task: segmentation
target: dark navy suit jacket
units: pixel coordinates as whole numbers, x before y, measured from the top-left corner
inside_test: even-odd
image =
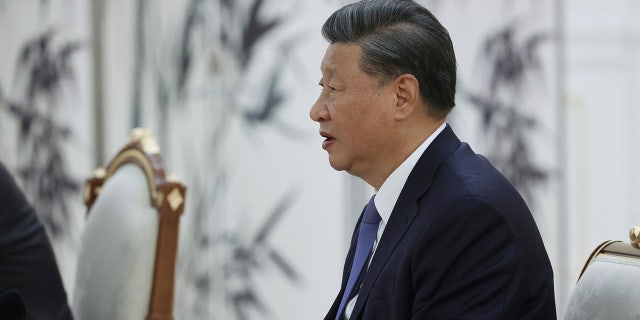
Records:
[[[474,153],[466,143],[461,143],[448,124],[446,129],[437,136],[418,161],[408,178],[395,206],[363,281],[351,318],[367,320],[448,319],[491,320],[540,319],[547,320],[556,319],[552,268],[536,224],[525,202],[509,182],[483,157]],[[333,320],[342,296],[353,258],[358,230],[356,226],[345,264],[341,289],[325,319]]]
[[[34,210],[5,167],[0,162],[0,301],[11,290],[17,291],[21,296],[26,307],[26,320],[65,320],[72,319],[65,292],[51,245],[43,226],[38,219]],[[12,312],[17,306],[0,302],[0,319],[6,319],[7,314]]]

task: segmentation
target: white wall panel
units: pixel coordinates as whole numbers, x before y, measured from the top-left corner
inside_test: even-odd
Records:
[[[85,211],[81,200],[84,178],[92,171],[94,150],[92,129],[93,121],[91,74],[91,40],[88,25],[88,3],[82,0],[64,1],[29,1],[0,1],[0,38],[2,42],[0,53],[0,158],[16,178],[35,208],[51,239],[65,286],[71,297],[78,241]]]
[[[566,37],[567,135],[568,150],[566,158],[568,203],[570,218],[567,232],[569,236],[569,258],[565,286],[569,288],[566,293],[570,293],[581,269],[590,252],[600,243],[610,239],[628,241],[628,228],[640,223],[640,213],[635,200],[640,192],[639,186],[640,176],[638,171],[640,138],[638,123],[638,88],[640,77],[638,54],[640,50],[640,31],[636,22],[640,7],[637,1],[619,0],[607,2],[566,0]],[[566,301],[566,296],[558,298]]]

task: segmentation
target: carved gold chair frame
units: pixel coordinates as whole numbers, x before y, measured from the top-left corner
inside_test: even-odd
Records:
[[[156,209],[159,215],[159,227],[157,241],[153,279],[147,320],[173,320],[173,308],[175,272],[180,217],[184,210],[186,187],[177,178],[165,176],[165,170],[158,146],[149,130],[137,128],[132,131],[130,139],[109,164],[104,168],[97,169],[92,177],[86,181],[84,192],[84,202],[89,213],[100,192],[102,186],[116,171],[119,167],[130,163],[139,166],[145,173],[148,180],[150,205]]]

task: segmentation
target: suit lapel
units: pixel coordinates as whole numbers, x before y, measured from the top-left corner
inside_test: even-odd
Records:
[[[345,263],[343,269],[343,273],[341,285],[341,288],[330,309],[324,320],[334,319],[339,307],[346,285],[353,261],[355,252],[355,248],[357,243],[357,237],[359,230],[359,226],[362,219],[364,213],[364,209],[363,209],[359,218],[356,223],[356,227],[352,236],[351,242],[349,250],[345,259]]]
[[[460,142],[451,129],[449,125],[440,133],[421,156],[407,179],[383,233],[362,284],[356,304],[350,319],[358,319],[370,292],[379,275],[419,212],[418,207],[418,201],[430,188],[434,175],[447,156],[459,146]]]

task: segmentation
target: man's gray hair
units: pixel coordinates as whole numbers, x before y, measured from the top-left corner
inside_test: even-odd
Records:
[[[362,49],[361,70],[371,76],[378,78],[380,84],[384,85],[401,74],[411,74],[418,79],[421,95],[428,105],[428,112],[438,118],[445,117],[455,105],[456,71],[456,59],[452,43],[447,31],[429,10],[410,0],[365,0],[347,5],[332,14],[322,26],[322,35],[331,43],[358,43]]]

